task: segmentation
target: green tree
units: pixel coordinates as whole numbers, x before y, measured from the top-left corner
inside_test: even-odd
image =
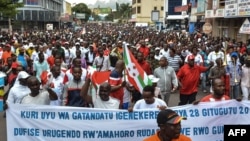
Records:
[[[9,33],[12,34],[12,26],[11,19],[16,15],[18,11],[17,8],[22,7],[23,7],[23,3],[19,3],[18,0],[0,0],[0,13],[2,13],[2,15],[4,18],[8,18],[9,29]]]
[[[87,21],[88,21],[89,18],[91,14],[91,11],[85,3],[80,3],[78,4],[73,7],[72,6],[72,11],[76,13],[84,13],[85,15],[85,19],[82,20]]]
[[[94,19],[94,21],[98,21],[101,20],[100,16],[96,14],[93,13],[92,15]]]
[[[17,8],[22,7],[23,7],[23,3],[18,3],[18,0],[0,0],[0,13],[2,13],[3,17],[9,18],[13,18],[17,13],[18,12]]]
[[[108,14],[105,18],[105,21],[113,21],[113,17],[114,18],[112,13]]]
[[[120,4],[116,3],[116,10],[117,12],[115,18],[118,18],[122,20],[126,19],[127,21],[131,16],[132,12],[132,8],[129,3],[124,3]]]

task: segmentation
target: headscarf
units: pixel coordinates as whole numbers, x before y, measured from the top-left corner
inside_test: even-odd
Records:
[[[17,77],[13,86],[10,90],[9,93],[7,101],[9,103],[21,103],[22,100],[24,96],[28,95],[30,93],[30,89],[27,86],[21,85],[19,79],[25,78],[24,79],[29,77],[30,76],[27,72],[23,71],[22,71],[18,73]]]
[[[16,86],[20,86],[21,85],[22,86],[20,83],[19,79],[25,79],[29,77],[30,76],[27,72],[23,71],[20,71],[18,74],[13,87]]]

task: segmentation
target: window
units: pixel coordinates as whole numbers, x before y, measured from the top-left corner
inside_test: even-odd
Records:
[[[132,3],[133,4],[137,3],[136,2],[136,0],[133,0]]]
[[[222,8],[220,7],[225,7],[225,0],[220,0],[219,3],[219,7]],[[230,2],[230,1],[229,0],[229,2]]]
[[[23,4],[28,5],[38,5],[38,0],[27,0],[23,2],[25,3]]]
[[[161,8],[161,11],[165,10],[164,9],[163,5]]]
[[[135,7],[133,8],[132,9],[132,14],[136,14],[136,7]]]
[[[157,7],[154,7],[154,10],[157,10]]]
[[[137,8],[137,12],[138,14],[141,13],[141,7],[139,5]]]
[[[141,3],[141,0],[137,0],[137,3]]]

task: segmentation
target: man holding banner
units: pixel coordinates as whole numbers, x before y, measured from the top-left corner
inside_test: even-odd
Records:
[[[88,77],[83,86],[81,91],[81,95],[85,102],[89,103],[93,103],[94,107],[94,108],[111,109],[119,109],[120,105],[120,101],[119,100],[114,98],[110,96],[111,88],[110,84],[107,82],[102,83],[100,86],[98,91],[96,95],[93,94],[92,96],[88,95],[88,92],[91,80]]]

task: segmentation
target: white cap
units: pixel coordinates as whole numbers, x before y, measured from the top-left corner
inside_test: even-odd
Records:
[[[80,45],[80,43],[78,42],[76,42],[75,45]]]
[[[21,71],[18,73],[18,77],[19,79],[22,78],[26,79],[27,78],[30,76],[27,72],[23,71]]]
[[[160,47],[156,47],[155,50],[160,50]]]
[[[33,43],[31,43],[33,42],[29,43],[29,47],[34,47]]]

